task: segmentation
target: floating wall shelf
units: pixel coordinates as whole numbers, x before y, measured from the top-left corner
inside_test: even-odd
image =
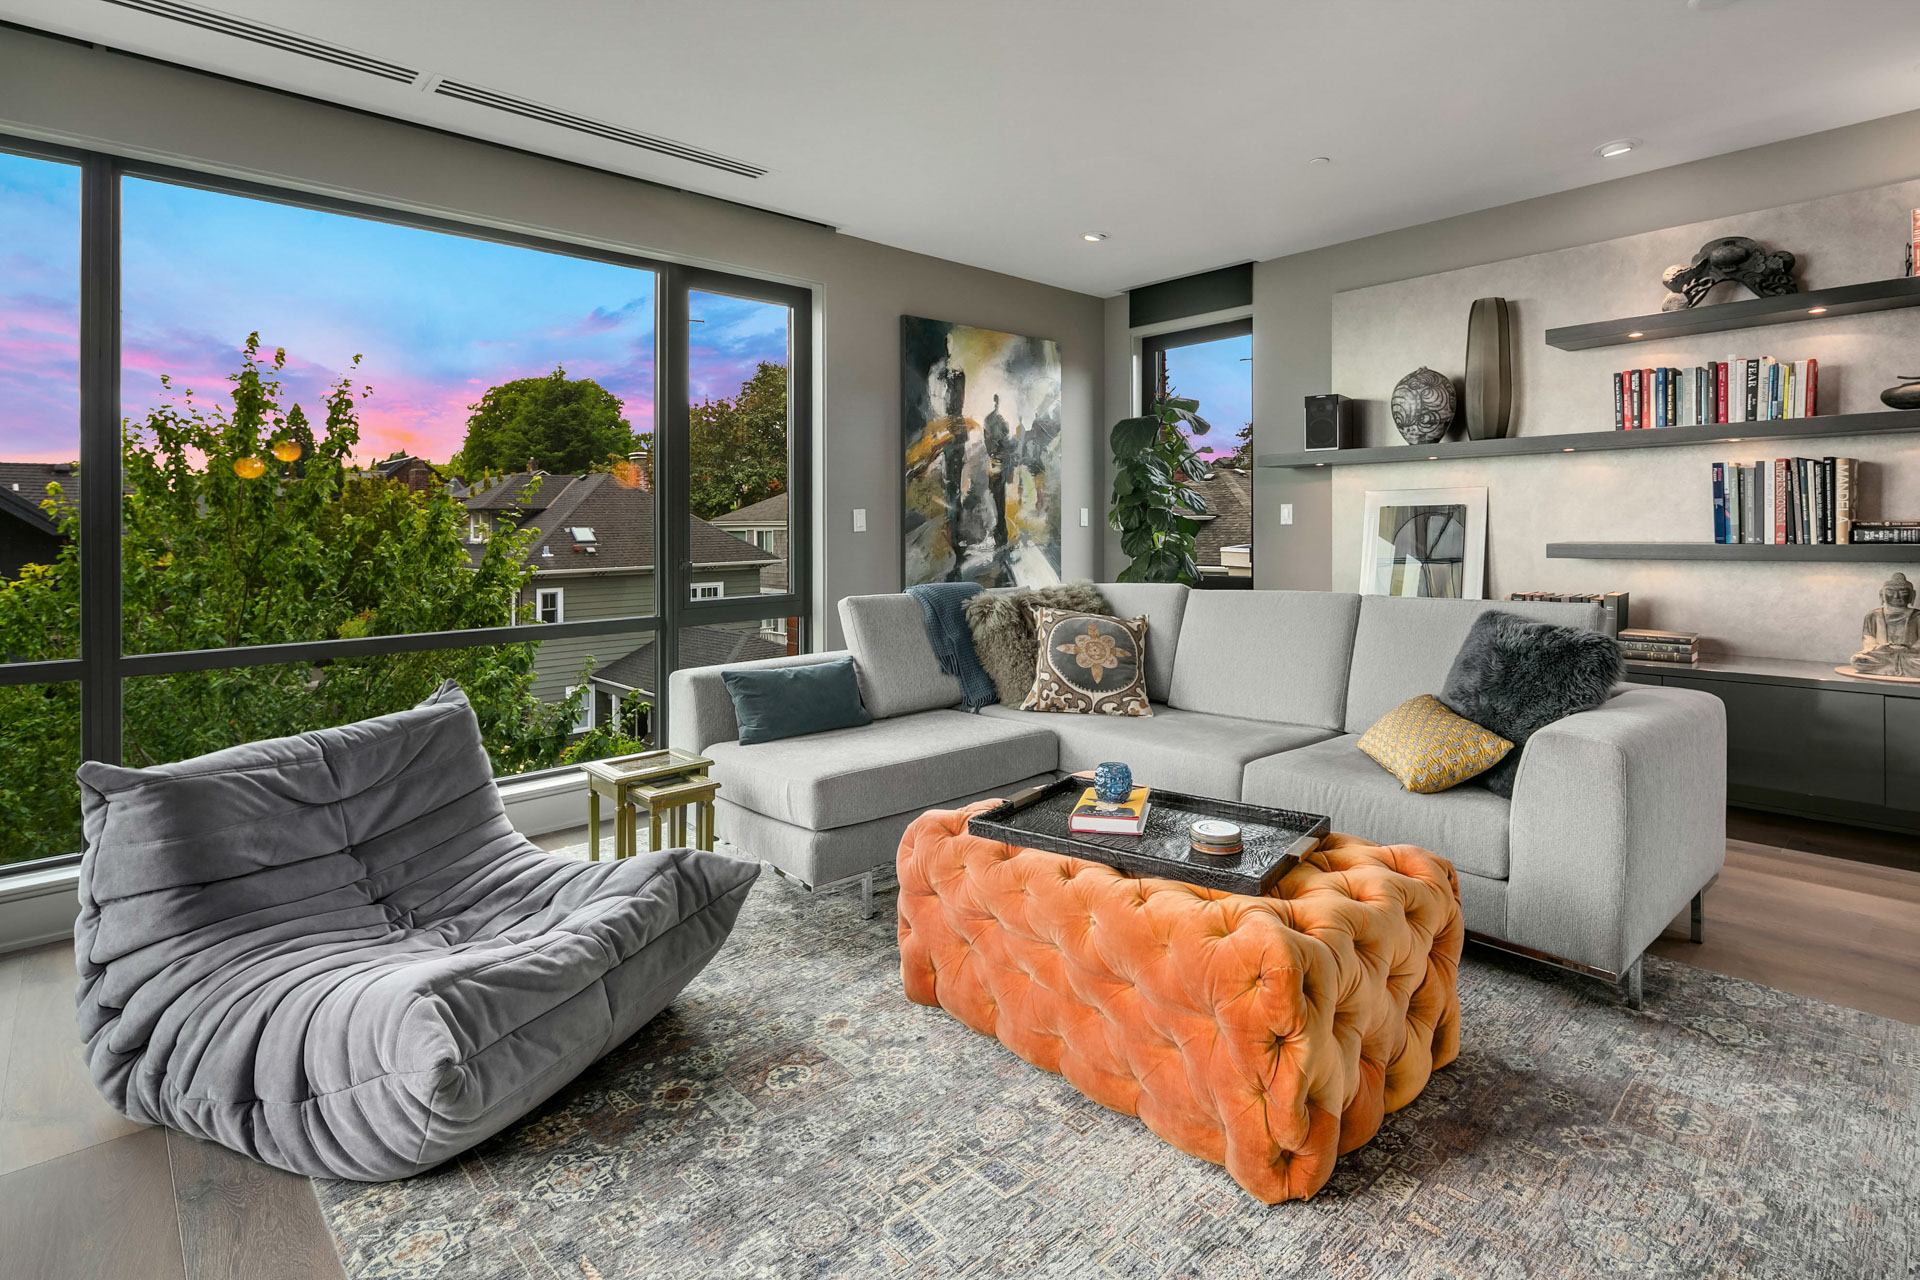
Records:
[[[1258,466],[1304,468],[1415,462],[1507,456],[1747,442],[1772,439],[1811,438],[1920,431],[1920,411],[1882,411],[1770,421],[1636,430],[1620,430],[1454,441],[1437,443],[1258,455]]]
[[[1546,544],[1546,559],[1704,561],[1920,563],[1920,544],[1731,544],[1672,542],[1563,542]]]
[[[1779,324],[1920,305],[1920,277],[1902,277],[1774,297],[1749,299],[1547,330],[1544,338],[1549,346],[1570,351]]]

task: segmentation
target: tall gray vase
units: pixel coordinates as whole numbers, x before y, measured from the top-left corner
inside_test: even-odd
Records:
[[[1510,320],[1507,300],[1501,297],[1477,298],[1470,307],[1465,364],[1465,425],[1469,439],[1490,439],[1504,437],[1509,431],[1512,406],[1512,368],[1510,346]]]

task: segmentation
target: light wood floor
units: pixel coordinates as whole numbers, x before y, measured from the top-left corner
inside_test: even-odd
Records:
[[[0,1280],[341,1280],[343,1273],[310,1183],[207,1143],[132,1123],[111,1112],[93,1090],[79,1055],[73,1023],[74,975],[71,948],[63,944],[0,957]],[[1830,1002],[1920,1025],[1920,869],[1920,841],[1861,835],[1836,827],[1742,817],[1732,824],[1725,870],[1706,898],[1706,942],[1688,943],[1684,916],[1653,949],[1656,954]],[[584,833],[566,832],[540,841],[555,846],[584,841]],[[1836,851],[1865,856],[1866,862],[1828,856]]]

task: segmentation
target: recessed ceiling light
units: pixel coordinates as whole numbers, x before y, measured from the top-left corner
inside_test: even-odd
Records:
[[[1635,149],[1640,144],[1638,139],[1626,138],[1606,142],[1595,148],[1594,154],[1602,158],[1614,158],[1628,153]]]
[[[1824,306],[1818,306],[1809,309],[1808,314],[1813,315],[1817,315],[1824,314],[1828,309]]]
[[[1318,156],[1311,158],[1308,162],[1310,166],[1325,166],[1331,164],[1331,158],[1326,156]]]
[[[1106,233],[1101,233],[1089,232],[1082,235],[1083,240],[1090,243],[1096,243],[1101,242],[1108,238]]]
[[[1638,339],[1644,336],[1643,332],[1639,331],[1631,331],[1626,336],[1630,339]]]

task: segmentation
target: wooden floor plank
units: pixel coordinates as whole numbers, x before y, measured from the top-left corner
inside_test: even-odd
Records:
[[[174,1203],[165,1132],[147,1129],[0,1176],[0,1280],[185,1280],[179,1228]]]
[[[0,1175],[137,1132],[144,1128],[113,1112],[95,1090],[85,1068],[75,1016],[75,972],[72,943],[59,943],[8,956],[0,965],[18,968],[18,981],[4,1092],[0,1092]]]
[[[172,1159],[175,1200],[188,1280],[344,1280],[344,1272],[310,1180],[267,1166],[215,1144],[168,1131],[166,1137]]]
[[[1920,1025],[1920,874],[1793,850],[1730,841],[1725,870],[1705,899],[1705,941],[1697,946],[1685,941],[1685,912],[1650,949],[1655,954],[1787,991]]]

